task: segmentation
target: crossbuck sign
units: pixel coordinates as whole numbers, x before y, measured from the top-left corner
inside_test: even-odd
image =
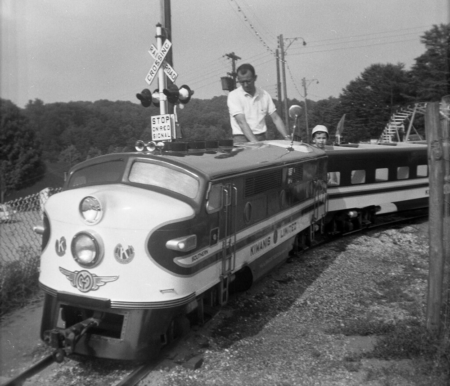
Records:
[[[148,84],[150,85],[157,74],[160,67],[162,66],[163,69],[168,78],[174,83],[178,75],[174,69],[164,60],[171,47],[172,43],[167,39],[166,39],[163,44],[159,52],[156,47],[152,44],[149,51],[150,54],[155,60],[147,75],[145,79]]]

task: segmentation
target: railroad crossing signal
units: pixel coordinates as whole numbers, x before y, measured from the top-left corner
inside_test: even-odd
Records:
[[[150,54],[155,60],[148,73],[145,79],[149,86],[158,73],[159,68],[162,66],[163,69],[168,78],[174,83],[178,75],[174,69],[164,60],[166,56],[172,45],[172,44],[167,38],[163,44],[159,52],[156,47],[152,44],[149,51]]]

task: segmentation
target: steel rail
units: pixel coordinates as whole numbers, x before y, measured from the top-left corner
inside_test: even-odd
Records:
[[[153,362],[149,363],[146,363],[141,365],[133,371],[118,383],[114,385],[116,386],[134,386],[138,384],[143,378],[155,368],[156,364]]]
[[[37,374],[42,371],[50,365],[55,362],[55,358],[52,353],[25,371],[8,381],[1,386],[20,386],[29,378]]]

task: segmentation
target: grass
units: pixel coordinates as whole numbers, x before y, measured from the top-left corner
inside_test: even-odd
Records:
[[[0,262],[0,317],[11,311],[27,304],[30,298],[38,292],[39,264],[39,256],[37,256],[31,247],[25,247],[23,246],[18,248],[18,259],[14,261],[4,262]]]
[[[387,361],[412,360],[419,366],[422,374],[433,374],[450,381],[450,325],[443,326],[441,335],[437,335],[428,331],[425,325],[417,319],[411,319],[398,322],[394,324],[368,318],[350,321],[341,326],[336,326],[326,331],[330,334],[342,334],[348,336],[377,336],[376,343],[372,351],[357,354],[353,354],[345,358],[346,362],[358,363],[363,359],[375,359]],[[390,372],[387,368],[383,372]]]

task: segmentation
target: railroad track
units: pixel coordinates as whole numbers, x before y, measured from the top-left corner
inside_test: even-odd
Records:
[[[428,209],[420,209],[412,211],[408,212],[405,212],[401,214],[396,214],[395,217],[391,214],[381,215],[377,222],[366,227],[348,232],[341,235],[343,236],[347,236],[384,227],[388,227],[388,226],[410,222],[428,217]],[[392,216],[395,219],[391,219]]]
[[[315,243],[305,250],[311,250],[323,245],[337,240],[341,238],[381,228],[390,228],[394,225],[409,223],[428,217],[428,210],[417,210],[415,211],[392,215],[393,214],[382,215],[377,218],[377,222],[356,230],[351,231],[319,241]],[[57,350],[51,354],[46,356],[37,363],[25,371],[3,384],[2,386],[21,386],[26,380],[39,373],[55,362],[59,361]],[[139,365],[120,380],[115,386],[135,386],[162,362],[163,359],[156,359]],[[174,341],[168,346],[164,348],[161,353],[161,358],[163,358],[164,352],[177,346],[178,341]],[[205,323],[205,327],[208,323],[208,322]]]
[[[2,386],[22,386],[26,380],[41,372],[49,366],[56,362],[55,353],[52,353],[44,358],[34,365],[25,371],[3,384]],[[156,367],[159,361],[156,360],[145,363],[139,365],[122,379],[120,382],[115,384],[115,386],[132,386],[136,385],[149,373]]]

